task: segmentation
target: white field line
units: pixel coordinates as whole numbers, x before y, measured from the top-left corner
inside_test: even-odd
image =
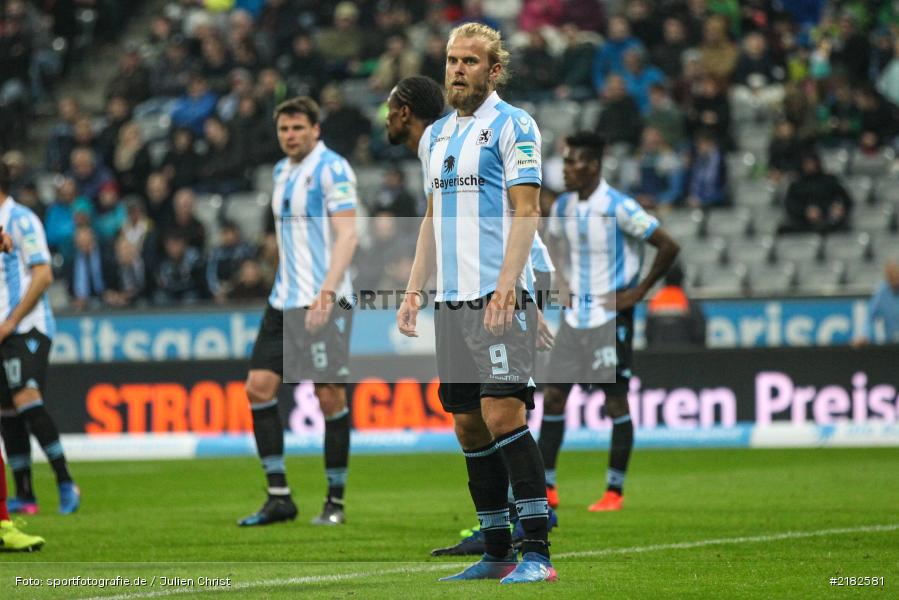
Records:
[[[849,534],[889,532],[899,530],[899,524],[865,526],[825,529],[813,531],[796,531],[754,536],[723,538],[664,544],[559,553],[553,555],[553,559],[580,558],[652,552],[657,551],[690,549],[718,545],[734,545]],[[180,587],[168,590],[106,596],[94,596],[84,600],[130,600],[165,597],[183,594],[220,591],[224,592],[237,591],[263,587],[329,583],[369,577],[407,573],[411,572],[418,573],[444,571],[449,575],[454,568],[468,563],[441,563],[422,566],[388,569],[380,571],[367,571],[342,574],[260,580],[238,583],[229,588],[191,587]]]

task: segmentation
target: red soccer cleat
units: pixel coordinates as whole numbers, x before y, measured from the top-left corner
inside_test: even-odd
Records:
[[[556,486],[546,486],[546,495],[549,507],[554,509],[558,508],[559,504],[559,495]]]
[[[591,512],[595,512],[618,511],[622,509],[623,501],[623,496],[616,492],[609,490],[605,492],[602,498],[587,508]]]

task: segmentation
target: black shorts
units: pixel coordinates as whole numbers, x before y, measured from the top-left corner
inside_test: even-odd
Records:
[[[495,336],[486,330],[483,323],[484,315],[492,294],[472,301],[435,303],[435,323],[437,366],[440,383],[438,394],[444,410],[450,413],[468,412],[479,409],[481,397],[515,397],[520,399],[528,409],[532,409],[534,388],[533,375],[537,322],[536,305],[529,295],[520,293],[516,313],[511,325],[502,336]]]
[[[3,362],[2,385],[0,389],[0,406],[7,408],[13,408],[12,397],[21,390],[27,388],[42,390],[45,384],[49,360],[49,355],[52,342],[50,338],[33,327],[28,333],[11,335],[0,344],[0,356]]]
[[[560,327],[550,354],[548,385],[561,389],[567,395],[575,382],[586,388],[603,389],[608,396],[627,396],[633,361],[633,309],[618,313],[616,319],[598,327],[586,329],[576,329],[567,324],[563,314]]]
[[[306,308],[291,309],[285,312],[267,305],[252,353],[250,361],[250,369],[261,369],[273,371],[279,374],[285,382],[298,382],[303,379],[311,379],[316,383],[344,383],[349,373],[349,342],[351,334],[353,309],[342,299],[335,305],[327,324],[315,334],[310,333],[304,328]]]

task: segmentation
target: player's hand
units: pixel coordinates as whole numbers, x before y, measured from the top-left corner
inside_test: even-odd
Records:
[[[484,327],[491,333],[497,336],[501,336],[511,324],[515,311],[515,289],[505,290],[497,288],[494,292],[486,308],[484,320]]]
[[[16,325],[9,321],[5,321],[0,324],[0,343],[15,332]]]
[[[547,323],[541,310],[537,311],[538,324],[537,349],[539,350],[548,351],[553,347],[554,341],[554,336]]]
[[[406,293],[397,314],[397,325],[400,332],[407,337],[419,337],[416,330],[417,320],[417,315],[419,311],[419,303],[421,299],[420,295],[416,293]]]
[[[7,233],[3,231],[3,227],[0,225],[0,252],[7,253],[11,253],[13,249],[13,244],[12,239]]]
[[[332,291],[322,290],[306,311],[305,320],[305,327],[308,332],[315,333],[321,329],[328,321],[334,306],[335,300],[335,295]]]
[[[618,291],[615,295],[615,307],[609,307],[619,312],[629,309],[633,307],[642,300],[644,293],[638,288],[634,288]]]

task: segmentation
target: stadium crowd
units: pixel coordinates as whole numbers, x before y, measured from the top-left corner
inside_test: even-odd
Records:
[[[399,79],[419,72],[442,81],[446,32],[459,21],[480,21],[500,30],[512,45],[512,82],[502,95],[511,102],[527,106],[544,133],[546,203],[562,188],[560,145],[573,123],[597,129],[608,139],[607,177],[661,217],[680,208],[705,209],[733,204],[729,156],[740,149],[742,132],[764,132],[764,145],[749,176],[765,177],[781,191],[782,233],[851,229],[853,200],[839,179],[827,173],[825,156],[846,156],[845,172],[884,176],[895,170],[899,136],[899,4],[888,0],[556,0],[438,1],[181,0],[149,3],[158,8],[144,37],[121,42],[118,69],[106,88],[104,114],[88,114],[75,96],[57,98],[56,123],[44,145],[44,165],[26,164],[24,132],[0,135],[13,176],[13,197],[33,208],[44,219],[56,271],[68,287],[72,308],[265,298],[276,267],[270,211],[257,239],[243,239],[247,223],[227,219],[222,209],[214,237],[196,213],[197,196],[219,195],[228,202],[247,202],[247,192],[266,191],[266,167],[280,158],[270,116],[275,105],[291,95],[309,95],[321,101],[323,141],[360,169],[412,159],[402,147],[390,147],[383,135],[384,100]],[[65,72],[50,59],[47,35],[74,36],[72,23],[54,13],[51,27],[35,5],[54,10],[92,2],[7,0],[0,38],[0,106],[13,102],[20,114],[2,110],[14,127],[26,122],[31,98],[45,99],[54,93],[44,82]],[[415,172],[391,167],[378,182],[359,185],[364,213],[373,218],[368,242],[383,255],[412,256],[401,227],[389,219],[421,215],[424,206]],[[382,281],[374,264],[358,269],[366,286]],[[403,282],[408,264],[385,276]],[[99,16],[116,3],[96,1]],[[51,191],[37,184],[53,175]]]

